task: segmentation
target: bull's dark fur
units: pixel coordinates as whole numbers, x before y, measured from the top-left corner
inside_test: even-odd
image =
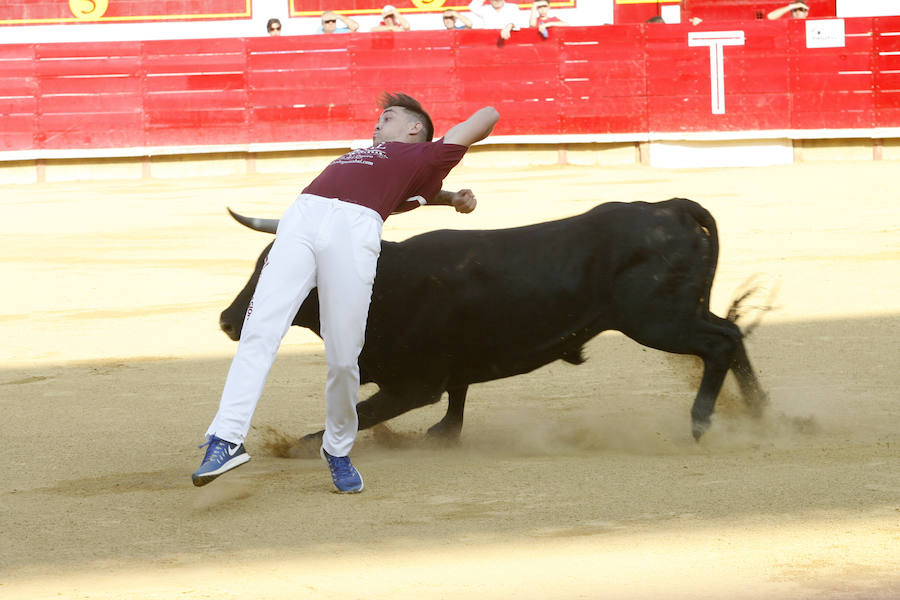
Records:
[[[657,203],[607,203],[570,218],[510,229],[483,231],[442,230],[422,234],[399,243],[383,241],[368,319],[365,344],[359,360],[362,383],[375,382],[380,390],[357,405],[361,430],[438,400],[446,390],[450,400],[446,416],[428,432],[456,438],[461,430],[468,385],[525,373],[559,359],[575,364],[583,363],[583,346],[604,330],[618,330],[643,345],[673,353],[695,355],[703,359],[704,374],[691,412],[694,436],[698,438],[707,427],[727,371],[733,370],[747,405],[759,410],[766,399],[750,364],[738,326],[711,313],[708,306],[719,251],[716,224],[710,213],[696,202],[679,198]],[[253,276],[229,308],[221,314],[221,327],[236,340],[268,247],[258,260]],[[314,289],[292,323],[319,332],[318,298]]]

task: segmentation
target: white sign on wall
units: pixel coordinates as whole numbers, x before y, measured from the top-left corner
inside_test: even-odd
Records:
[[[824,48],[845,47],[845,24],[843,19],[813,20],[806,19],[806,48]]]
[[[673,5],[660,5],[660,15],[667,24],[676,24],[681,22],[681,6],[677,4]]]
[[[703,46],[709,46],[710,61],[711,95],[712,114],[725,114],[724,91],[724,55],[723,48],[727,45],[744,45],[745,41],[744,31],[708,31],[706,32],[690,32],[688,41],[690,47]]]

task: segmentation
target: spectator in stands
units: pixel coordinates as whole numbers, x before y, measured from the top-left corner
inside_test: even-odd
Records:
[[[776,9],[767,14],[767,18],[771,20],[776,20],[790,13],[791,18],[802,19],[808,18],[809,8],[806,3],[801,1],[802,2],[793,2],[785,6]]]
[[[549,34],[547,30],[549,27],[568,26],[568,23],[554,16],[549,16],[549,0],[535,0],[532,5],[529,25],[533,28],[536,27],[542,37],[547,38]]]
[[[646,20],[646,23],[660,23],[665,24],[666,22],[661,16],[657,15],[650,18]],[[692,25],[696,26],[702,23],[702,19],[698,17],[693,17],[688,20]]]
[[[473,26],[471,20],[454,10],[451,9],[444,11],[442,18],[445,29],[449,30],[462,29],[472,29]]]
[[[400,14],[394,6],[390,5],[385,5],[381,12],[382,19],[379,25],[374,27],[369,31],[408,31],[410,28],[408,21]]]
[[[325,11],[321,17],[321,26],[317,32],[326,34],[335,33],[345,33],[354,32],[359,29],[359,24],[353,19],[336,13],[332,11]],[[336,26],[339,19],[343,25],[340,27]]]
[[[476,15],[482,20],[483,27],[487,29],[499,29],[501,40],[508,40],[511,35],[511,31],[519,29],[519,8],[516,4],[505,2],[505,0],[472,0],[468,7],[469,11]],[[486,1],[490,2],[485,5]]]
[[[282,24],[278,18],[270,18],[267,23],[267,31],[270,36],[281,36]]]

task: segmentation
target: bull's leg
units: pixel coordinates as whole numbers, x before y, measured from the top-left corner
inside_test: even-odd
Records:
[[[357,410],[360,430],[366,429],[417,408],[438,402],[441,396],[442,390],[428,393],[405,392],[401,393],[387,391],[381,389],[357,405]]]
[[[761,385],[750,362],[743,340],[739,340],[731,366],[731,370],[735,375],[745,403],[751,415],[755,417],[761,417],[764,409],[768,403],[768,397]]]
[[[728,369],[727,363],[723,364],[720,359],[703,359],[704,371],[699,389],[691,410],[693,436],[697,441],[709,427],[711,416],[714,410],[716,400]]]
[[[427,435],[431,437],[439,437],[447,441],[457,441],[461,433],[467,390],[469,385],[463,385],[456,387],[448,388],[448,408],[446,413],[442,420],[428,429]]]
[[[366,399],[357,404],[358,426],[359,430],[367,429],[416,408],[440,401],[441,391],[434,393],[395,393],[380,389]],[[324,430],[309,434],[300,438],[300,445],[307,448],[315,447],[316,453],[321,442]]]
[[[719,319],[720,323],[701,321],[692,342],[695,347],[693,353],[703,359],[704,371],[699,390],[691,410],[693,436],[697,441],[708,428],[717,398],[728,370],[732,366],[741,343],[741,333],[738,327],[730,322]]]
[[[647,346],[668,352],[695,355],[703,360],[704,370],[700,386],[691,410],[693,437],[698,440],[708,428],[717,398],[727,373],[735,358],[741,333],[737,326],[726,320],[716,318],[712,320],[694,317],[690,320],[682,321],[676,318],[668,320],[663,323],[643,323],[633,329],[621,329],[626,335]]]
[[[750,362],[743,340],[743,335],[737,341],[733,359],[730,368],[737,380],[743,400],[751,415],[761,418],[763,410],[768,403],[768,397],[761,385]],[[733,321],[721,318],[710,313],[711,319],[716,323],[730,329],[736,327]]]

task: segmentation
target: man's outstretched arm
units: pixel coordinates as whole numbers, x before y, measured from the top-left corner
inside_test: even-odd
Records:
[[[483,140],[490,134],[499,118],[499,113],[492,107],[488,106],[481,109],[472,114],[468,119],[454,126],[444,135],[443,140],[446,143],[469,146],[476,142]]]

